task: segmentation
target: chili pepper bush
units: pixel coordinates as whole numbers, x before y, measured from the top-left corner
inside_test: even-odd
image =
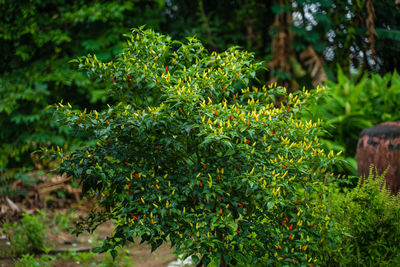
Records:
[[[320,130],[317,122],[304,121],[298,116],[303,105],[322,95],[323,89],[287,94],[285,88],[273,86],[249,87],[263,64],[255,62],[253,55],[234,47],[222,53],[209,53],[196,38],[188,38],[184,43],[172,40],[167,36],[140,28],[134,30],[129,39],[127,47],[115,61],[101,62],[94,55],[74,60],[95,80],[105,80],[111,84],[110,92],[121,103],[106,106],[102,111],[76,111],[66,104],[58,104],[58,111],[64,115],[65,123],[96,138],[97,143],[70,154],[59,151],[64,160],[59,170],[81,181],[83,194],[90,197],[98,197],[99,207],[78,225],[77,232],[94,230],[98,224],[110,219],[116,221],[116,228],[111,237],[106,238],[102,247],[95,250],[100,252],[109,251],[116,257],[116,248],[138,239],[151,245],[153,250],[168,240],[178,255],[191,256],[198,265],[207,265],[211,262],[222,265],[249,264],[262,261],[267,264],[314,264],[320,230],[330,227],[329,217],[324,215],[325,208],[319,198],[324,179],[330,175],[328,171],[336,160],[334,154],[323,150],[317,136]]]

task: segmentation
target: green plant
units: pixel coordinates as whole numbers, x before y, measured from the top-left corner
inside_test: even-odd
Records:
[[[26,213],[23,213],[20,222],[15,222],[12,224],[6,221],[3,225],[2,231],[5,233],[9,240],[11,245],[11,252],[15,255],[19,255],[29,253],[36,253],[43,252],[43,250],[47,249],[46,234],[47,227],[45,225],[46,220],[45,216],[40,216],[30,215]]]
[[[124,53],[111,62],[101,62],[94,56],[77,59],[79,66],[88,71],[90,77],[112,83],[112,92],[122,101],[101,111],[73,110],[69,104],[58,104],[58,110],[65,118],[64,122],[78,131],[83,131],[96,138],[97,142],[71,154],[57,150],[63,161],[59,172],[65,172],[81,182],[83,194],[92,197],[99,196],[99,208],[77,226],[77,232],[92,231],[101,223],[108,219],[116,220],[116,228],[111,237],[106,238],[102,247],[94,251],[101,252],[110,250],[114,258],[117,253],[115,249],[138,236],[142,242],[149,242],[154,250],[169,238],[177,254],[191,255],[196,263],[206,265],[213,261],[219,264],[249,264],[263,259],[268,264],[311,263],[320,230],[328,226],[328,218],[316,215],[315,211],[325,209],[318,198],[322,182],[335,160],[332,150],[328,154],[322,149],[317,137],[319,130],[318,123],[302,121],[298,116],[305,101],[312,101],[324,91],[320,88],[311,92],[303,91],[288,95],[285,88],[278,87],[248,88],[261,64],[255,62],[252,55],[234,47],[222,53],[208,53],[196,38],[188,38],[187,43],[178,42],[150,30],[134,29]]]
[[[73,228],[69,225],[71,224],[71,217],[73,217],[74,216],[63,215],[59,213],[54,213],[51,219],[50,223],[52,226],[52,231],[56,233],[63,232],[67,232],[71,230]]]
[[[49,267],[53,265],[50,262],[54,260],[55,258],[54,256],[46,255],[48,254],[43,255],[38,258],[37,258],[33,255],[29,254],[25,254],[20,258],[19,258],[15,266],[16,267],[28,267],[26,266],[33,267]]]
[[[1,15],[0,22],[0,53],[2,57],[0,64],[0,124],[8,127],[0,127],[0,196],[11,196],[19,192],[13,192],[10,187],[13,182],[19,179],[18,175],[34,169],[54,169],[54,165],[37,157],[32,153],[42,147],[57,145],[72,150],[88,137],[72,135],[68,129],[57,124],[53,113],[45,108],[51,103],[64,99],[79,107],[88,106],[94,107],[106,100],[106,86],[98,83],[90,83],[88,77],[81,73],[76,72],[67,60],[95,51],[103,59],[109,59],[121,50],[123,44],[121,35],[133,25],[147,24],[157,28],[163,19],[160,15],[163,1],[155,1],[137,0],[129,2],[118,0],[104,2],[75,0],[66,2],[43,1],[1,1],[0,8]]]
[[[57,235],[61,232],[72,231],[72,227],[70,226],[71,216],[62,215],[58,213],[50,214],[39,209],[38,214],[31,215],[23,212],[21,219],[11,224],[7,221],[3,224],[2,233],[6,235],[10,242],[12,255],[16,255],[36,253],[48,253],[51,249],[53,245],[47,238],[47,234],[49,233]]]
[[[327,87],[326,96],[312,106],[309,113],[303,114],[310,119],[320,119],[324,122],[324,126],[326,133],[322,140],[328,149],[332,149],[336,151],[343,151],[344,158],[350,163],[344,166],[344,174],[357,175],[357,164],[355,159],[356,147],[359,135],[362,130],[376,124],[387,121],[395,121],[400,119],[400,113],[398,109],[400,105],[400,96],[398,93],[400,89],[400,75],[395,71],[382,76],[378,74],[373,74],[355,75],[351,78],[346,77],[343,73],[340,67],[338,67],[338,73],[337,82],[327,81]]]
[[[400,262],[400,250],[398,245],[400,241],[400,209],[399,196],[390,196],[390,191],[386,190],[384,179],[385,173],[380,176],[375,176],[373,166],[371,166],[370,173],[364,180],[360,179],[357,187],[346,192],[335,191],[330,194],[327,201],[330,208],[329,214],[342,231],[342,235],[338,236],[338,240],[332,248],[329,243],[325,241],[323,251],[326,251],[325,255],[321,255],[323,265],[328,266],[397,266]]]

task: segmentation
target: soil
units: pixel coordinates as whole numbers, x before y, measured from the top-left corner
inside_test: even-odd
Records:
[[[51,216],[55,213],[66,215],[71,209],[75,211],[76,218],[81,218],[88,213],[94,202],[81,197],[81,192],[80,188],[72,187],[70,179],[65,176],[47,176],[35,172],[30,175],[37,181],[29,186],[18,180],[12,185],[15,190],[19,190],[23,189],[29,192],[25,197],[17,197],[0,199],[0,267],[14,266],[16,262],[16,258],[10,256],[10,245],[6,237],[1,234],[1,224],[6,220],[10,222],[18,221],[21,217],[21,213],[35,214],[38,209],[42,209]],[[113,227],[112,223],[105,223],[96,229],[95,234],[91,235],[86,233],[77,237],[66,232],[47,233],[47,238],[52,244],[56,244],[49,254],[55,255],[59,253],[68,253],[69,251],[84,252],[88,252],[94,247],[93,243],[97,240],[101,240],[110,235],[112,231]],[[176,260],[176,257],[168,244],[164,244],[151,254],[151,246],[143,244],[136,243],[129,246],[123,254],[124,262],[128,261],[128,267],[131,258],[132,266],[139,267],[165,267],[172,261]],[[84,266],[94,262],[101,262],[105,255],[100,254],[86,263],[79,263],[73,260],[63,260],[58,257],[52,264],[52,266],[72,267],[79,266]],[[61,197],[56,193],[62,191],[65,196]],[[38,258],[42,255],[35,255]]]
[[[151,254],[151,246],[137,243],[130,246],[126,254],[128,254],[132,260],[132,266],[139,267],[166,267],[172,261],[176,260],[176,257],[173,253],[173,251],[167,243],[161,246]],[[81,235],[78,237],[65,233],[60,233],[58,236],[48,236],[49,240],[56,240],[56,246],[49,254],[53,254],[71,251],[84,252],[88,252],[93,247],[91,243],[92,243],[93,236],[86,233]],[[8,257],[7,252],[10,248],[4,236],[0,241],[0,267],[14,266],[16,260]],[[100,240],[111,234],[112,228],[112,223],[106,223],[97,228],[94,235]],[[72,260],[64,260],[58,259],[51,264],[54,266],[73,267],[78,266],[84,266],[86,265]],[[105,254],[100,254],[96,257],[96,261],[101,261]]]

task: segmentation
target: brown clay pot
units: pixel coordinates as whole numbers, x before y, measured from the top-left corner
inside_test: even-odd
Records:
[[[357,153],[358,175],[363,178],[367,177],[369,174],[369,168],[372,163],[375,167],[379,176],[389,167],[388,171],[385,178],[388,189],[390,189],[392,194],[398,194],[400,187],[400,122],[386,122],[363,130],[360,135],[357,146]]]

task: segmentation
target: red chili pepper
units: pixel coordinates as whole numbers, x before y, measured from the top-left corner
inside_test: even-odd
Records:
[[[112,79],[112,83],[115,83],[115,79],[113,77]]]
[[[221,176],[219,174],[218,176],[218,180],[221,180]]]
[[[136,220],[138,220],[138,217],[134,216],[131,217],[134,218]]]
[[[221,202],[221,197],[219,197],[219,201]]]
[[[257,250],[257,246],[255,246],[254,245],[253,250]]]
[[[128,78],[132,78],[132,75],[128,74],[127,76]]]
[[[136,178],[139,178],[139,174],[137,172],[135,175]]]
[[[282,224],[283,227],[285,225],[285,221],[283,221]]]
[[[235,116],[231,116],[230,115],[229,120],[233,121],[234,117]]]
[[[168,66],[165,66],[165,71],[168,71]]]
[[[239,234],[241,232],[238,230],[236,230],[236,233]]]
[[[239,203],[236,204],[240,207],[243,207],[243,204]]]
[[[215,110],[215,115],[218,116],[218,112],[216,111]]]
[[[128,187],[131,187],[131,184],[128,184]]]
[[[292,263],[295,264],[295,260],[293,259],[292,258]]]
[[[291,237],[291,233],[288,238],[290,241]]]
[[[220,209],[219,212],[220,215],[222,215],[222,209]]]
[[[285,134],[287,134],[287,131],[285,129]]]
[[[284,165],[281,167],[284,169],[288,168]]]
[[[223,86],[222,91],[225,91],[226,89],[226,87],[224,87]]]
[[[109,140],[106,140],[108,146],[109,144],[110,146],[110,144]]]
[[[250,142],[251,141],[247,140],[246,143],[249,144]]]
[[[301,205],[301,203],[300,202],[296,202],[295,205]]]
[[[202,187],[203,183],[202,185],[202,182],[199,182],[199,186]]]
[[[250,126],[251,122],[250,124],[250,121],[247,121],[247,125]]]
[[[287,110],[288,113],[290,111],[290,107],[288,107]]]
[[[293,226],[293,225],[292,223],[289,227],[289,230],[292,230]]]
[[[286,216],[285,219],[287,223],[289,220]]]
[[[203,164],[203,168],[206,169],[206,164]]]
[[[281,257],[282,258],[285,256],[282,254]]]
[[[158,146],[158,150],[160,151],[161,150],[161,146],[159,144]]]
[[[79,119],[78,117],[78,123],[82,122],[81,121],[80,117]]]

